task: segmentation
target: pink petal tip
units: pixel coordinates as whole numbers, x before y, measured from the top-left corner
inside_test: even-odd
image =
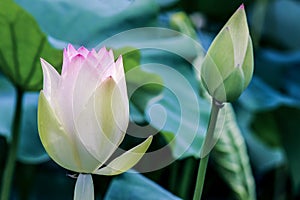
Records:
[[[244,9],[244,4],[242,3],[239,8],[240,9]]]

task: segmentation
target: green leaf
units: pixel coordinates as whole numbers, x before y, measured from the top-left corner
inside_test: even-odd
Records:
[[[15,98],[16,93],[15,92],[14,88],[8,80],[0,73],[0,111],[1,109],[0,116],[0,135],[2,135],[6,137],[9,137],[11,132],[12,121],[14,114],[14,108],[16,99]]]
[[[170,200],[178,200],[180,199],[150,180],[137,173],[132,173],[132,170],[130,174],[130,172],[125,173],[118,177],[114,178],[105,196],[104,200],[133,200],[131,199],[138,200],[154,200],[152,199],[161,200],[167,199]]]
[[[283,145],[286,155],[288,161],[289,169],[291,173],[291,177],[293,182],[293,189],[299,193],[300,187],[300,161],[299,163],[300,151],[299,144],[300,138],[299,131],[300,113],[300,109],[291,107],[284,106],[279,109],[275,110],[274,113],[279,130],[281,134],[281,141]]]
[[[128,0],[114,0],[107,2],[100,0],[92,0],[87,3],[79,0],[72,1],[68,0],[53,1],[51,0],[34,0],[30,1],[24,0],[18,0],[16,1],[32,14],[38,22],[42,30],[47,34],[56,39],[69,42],[73,44],[79,44],[88,47],[94,47],[101,41],[112,35],[114,35],[126,30],[133,28],[146,26],[146,24],[151,24],[159,10],[157,2],[153,0],[134,1]]]
[[[257,113],[251,112],[248,110],[244,110],[239,106],[237,118],[244,134],[247,144],[253,167],[257,172],[262,174],[278,167],[288,165],[293,183],[294,192],[299,191],[300,186],[299,159],[300,154],[299,147],[299,123],[300,109],[289,105],[283,105],[275,109],[264,111]],[[263,135],[263,140],[256,136],[258,135]],[[261,121],[266,126],[260,125],[260,121]],[[253,128],[251,130],[251,124]]]
[[[266,134],[259,131],[262,133],[255,133],[255,129],[253,127],[257,113],[242,106],[238,106],[236,110],[236,118],[243,135],[247,144],[248,149],[248,153],[251,158],[251,162],[254,170],[262,174],[268,171],[286,163],[286,159],[282,147],[273,147],[269,145],[265,142],[260,139],[257,135]],[[268,131],[269,126],[263,127],[269,134],[273,134],[269,129]],[[271,125],[271,129],[275,130],[274,129]],[[271,99],[267,99],[271,101]],[[264,121],[265,119],[261,120]]]
[[[189,12],[199,12],[199,11],[207,16],[211,19],[213,19],[219,21],[224,21],[230,17],[236,8],[243,3],[247,3],[249,4],[253,2],[254,1],[244,1],[240,0],[236,1],[232,1],[212,0],[208,1],[204,0],[191,0],[189,1],[181,1],[181,4],[184,9],[185,10]]]
[[[258,77],[253,77],[253,79],[247,90],[244,91],[244,92],[239,99],[239,102],[243,107],[252,112],[257,112],[276,109],[282,105],[285,105],[300,108],[300,103],[299,99],[288,96],[281,93],[281,92],[274,89],[269,85],[264,82],[263,80]]]
[[[19,6],[12,1],[8,0],[6,1],[1,1],[0,4],[1,9],[0,12],[0,38],[6,38],[0,42],[0,70],[18,87],[24,90],[39,90],[42,86],[42,71],[39,59],[43,57],[55,66],[61,66],[62,58],[62,52],[59,50],[53,49],[48,42],[46,36],[41,31],[34,19],[25,11]]]
[[[30,163],[35,164],[44,162],[50,159],[41,143],[40,138],[38,134],[37,121],[37,109],[38,99],[39,93],[35,92],[31,92],[29,93],[25,93],[24,95],[22,115],[20,139],[18,150],[18,160],[24,163]]]
[[[161,130],[166,137],[166,139],[172,149],[173,156],[177,158],[181,156],[191,156],[199,157],[203,138],[207,123],[209,111],[209,103],[203,100],[200,101],[198,95],[199,85],[190,63],[195,57],[203,52],[201,45],[196,41],[185,35],[179,32],[168,29],[151,27],[149,28],[141,28],[128,31],[112,37],[100,44],[115,48],[118,48],[129,45],[140,50],[141,56],[142,69],[147,72],[160,76],[163,80],[164,89],[162,93],[154,98],[149,98],[148,105],[144,103],[139,103],[142,107],[146,106],[146,121],[155,128]],[[135,98],[138,102],[149,95],[149,92],[143,94],[137,93]],[[133,79],[136,80],[142,79],[144,83],[149,80],[152,82],[153,78],[147,77],[141,78],[133,74]],[[199,108],[204,110],[200,120],[199,119]],[[178,77],[174,79],[173,75]],[[182,99],[179,103],[178,99]],[[137,107],[133,107],[137,111]],[[172,133],[174,137],[170,136]]]
[[[270,46],[270,44],[276,47],[283,48],[287,50],[299,50],[300,45],[299,34],[300,30],[300,26],[298,26],[298,20],[300,16],[300,3],[297,1],[290,1],[279,0],[275,1],[269,1],[269,2],[266,8],[262,7],[265,6],[262,2],[257,1],[255,9],[257,10],[261,9],[265,9],[265,16],[264,21],[269,23],[263,23],[262,30],[258,33],[263,35],[265,41],[269,43],[267,46]],[[255,19],[256,15],[252,15],[253,19],[249,21],[253,22],[251,25],[254,31],[259,31],[260,29],[258,22],[257,24],[257,19]],[[286,13],[287,10],[289,14]]]
[[[32,93],[25,93],[24,95],[22,115],[21,119],[20,140],[18,150],[18,160],[25,163],[40,163],[45,161],[49,159],[41,143],[38,135],[37,124],[37,109],[38,93],[30,92]],[[13,85],[6,79],[0,74],[0,131],[0,135],[3,135],[9,142],[11,139],[12,123],[15,110],[15,102],[16,94]]]
[[[69,199],[73,199],[74,193],[74,188],[76,180],[74,176],[73,176],[66,170],[55,164],[53,160],[39,165],[35,164],[28,164],[18,163],[15,170],[14,189],[13,196],[17,196],[16,199],[40,199],[45,200],[62,199],[66,200]]]
[[[249,160],[248,154],[246,148],[245,142],[238,127],[232,107],[228,104],[223,108],[226,111],[219,113],[225,115],[225,120],[224,124],[218,123],[219,128],[222,128],[222,133],[216,145],[211,153],[212,159],[219,174],[229,186],[235,195],[236,199],[256,199],[255,188],[255,184],[252,173]]]
[[[118,49],[114,50],[114,54],[116,58],[120,55],[122,55],[127,85],[128,95],[130,99],[131,111],[131,116],[135,122],[144,122],[144,111],[149,101],[158,96],[162,92],[163,88],[163,81],[161,77],[157,74],[147,71],[145,71],[141,65],[141,53],[138,49],[131,47],[125,47]]]
[[[279,131],[276,119],[273,113],[268,111],[266,112],[253,113],[253,119],[251,123],[251,128],[256,137],[257,137],[268,146],[274,148],[278,147],[280,148],[282,144],[281,142],[280,135],[280,131]]]
[[[144,27],[142,28],[137,28],[125,31],[112,36],[98,45],[99,47],[104,46],[111,47],[115,49],[124,47],[125,46],[130,46],[140,50],[142,50],[142,62],[145,56],[144,52],[150,52],[146,54],[150,54],[153,53],[156,57],[152,57],[152,62],[157,63],[157,59],[161,60],[163,55],[166,53],[161,54],[157,54],[156,50],[160,50],[172,53],[189,61],[191,61],[196,58],[199,54],[203,54],[203,49],[201,45],[197,41],[186,35],[177,31],[165,28],[157,27]],[[169,60],[174,64],[175,64],[173,60]]]
[[[189,18],[186,14],[187,13],[181,12],[177,12],[173,14],[172,14],[170,18],[170,24],[171,28],[173,28],[178,31],[191,37],[192,39],[197,40],[197,34],[192,24],[192,23]]]
[[[164,89],[160,100],[152,101],[147,107],[147,120],[152,126],[161,131],[171,148],[174,158],[182,158],[190,156],[193,156],[197,158],[200,156],[200,151],[205,133],[210,111],[210,106],[209,102],[199,97],[198,90],[199,92],[199,86],[193,71],[186,65],[173,58],[175,63],[169,67],[161,65],[151,65],[148,69],[155,73],[159,74],[164,79]]]

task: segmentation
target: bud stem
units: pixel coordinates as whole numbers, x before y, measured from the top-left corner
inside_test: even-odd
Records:
[[[12,139],[10,144],[9,151],[3,176],[2,181],[1,196],[1,200],[8,200],[10,196],[12,180],[13,178],[15,166],[17,155],[19,140],[21,120],[22,102],[24,94],[22,90],[19,88],[17,88],[16,97],[17,101],[16,102],[16,107],[14,116],[12,130]]]
[[[219,110],[223,107],[223,103],[221,103],[213,99],[212,102],[212,106],[210,116],[209,124],[207,130],[206,136],[204,142],[202,146],[200,163],[199,165],[196,183],[193,200],[199,200],[201,199],[204,183],[206,171],[207,166],[209,158],[209,152],[205,155],[202,158],[202,152],[206,152],[205,150],[203,151],[203,149],[209,146],[214,137],[214,131],[216,126]]]

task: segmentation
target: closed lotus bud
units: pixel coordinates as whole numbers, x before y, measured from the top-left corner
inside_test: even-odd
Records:
[[[153,136],[151,136],[139,145],[131,149],[107,164],[107,161],[119,146],[125,135],[129,120],[129,107],[122,57],[119,57],[115,63],[113,53],[103,48],[96,52],[95,50],[89,51],[86,48],[82,47],[77,50],[70,44],[64,51],[64,57],[61,76],[47,61],[41,60],[44,79],[43,89],[40,94],[38,108],[38,126],[40,138],[44,147],[51,158],[62,167],[80,173],[90,173],[106,175],[115,175],[123,172],[129,169],[138,162],[150,145]]]
[[[202,64],[201,71],[201,79],[204,86],[212,97],[219,102],[230,102],[234,101],[239,97],[249,84],[252,78],[253,72],[253,53],[252,42],[249,33],[245,11],[243,4],[233,15],[221,30],[212,43]]]

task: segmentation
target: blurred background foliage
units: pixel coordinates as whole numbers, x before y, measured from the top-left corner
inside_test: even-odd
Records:
[[[185,34],[198,41],[204,47],[203,52],[197,51],[178,34],[139,35],[124,41],[118,41],[110,43],[116,54],[124,53],[125,71],[134,69],[135,73],[126,75],[129,93],[133,93],[130,100],[131,121],[128,132],[139,130],[142,138],[150,133],[156,133],[150,150],[154,151],[163,147],[173,141],[162,160],[178,159],[170,165],[156,171],[142,174],[128,173],[115,177],[94,176],[96,199],[191,199],[194,188],[201,146],[208,120],[210,102],[199,83],[197,69],[193,68],[192,64],[196,58],[201,58],[216,34],[242,2],[246,5],[250,30],[254,45],[255,61],[255,75],[249,87],[236,103],[226,106],[224,130],[210,158],[203,199],[298,199],[300,195],[300,130],[298,126],[300,121],[300,24],[300,0],[258,0],[254,1],[226,0],[145,0],[141,1],[135,0],[91,0],[87,3],[79,0],[31,0],[1,0],[0,5],[0,171],[0,177],[3,183],[2,177],[12,137],[13,121],[15,114],[16,96],[20,90],[24,93],[21,114],[20,136],[15,174],[13,184],[12,199],[72,199],[75,180],[67,175],[73,174],[61,168],[49,159],[39,140],[36,120],[38,91],[42,86],[41,68],[38,63],[41,56],[59,69],[62,61],[62,48],[71,43],[78,47],[82,45],[92,48],[110,37],[123,31],[144,27],[159,27],[170,28]],[[140,139],[128,135],[121,147],[128,148],[139,142]],[[171,66],[183,79],[170,78],[170,74],[162,69],[161,65]],[[165,124],[161,124],[161,113],[154,111],[155,106],[164,107],[166,119]],[[195,132],[196,136],[191,146],[182,155],[187,140],[194,137]],[[163,49],[178,49],[187,60]],[[137,49],[147,43],[162,49]],[[136,169],[143,165],[151,165],[142,159]],[[198,113],[197,108],[200,112],[200,121],[195,120]],[[134,91],[136,85],[145,85]],[[182,128],[178,131],[179,124]]]

